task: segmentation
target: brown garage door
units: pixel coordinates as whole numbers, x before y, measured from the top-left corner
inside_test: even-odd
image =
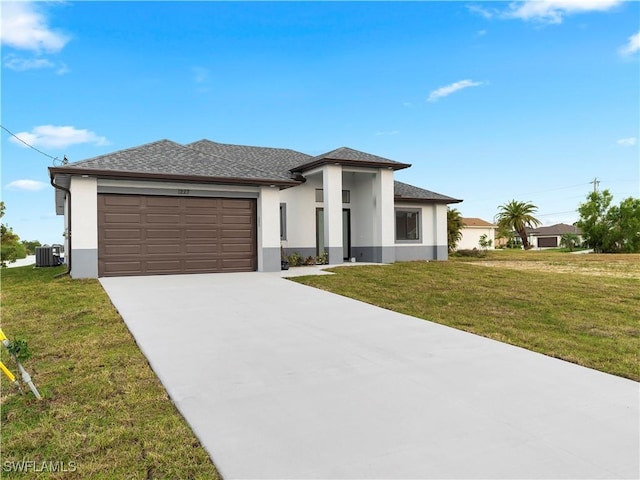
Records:
[[[98,276],[142,275],[192,273],[255,271],[257,266],[256,231],[256,201],[251,199],[171,197],[133,195],[99,194],[98,199]]]
[[[555,237],[538,237],[538,247],[557,247],[558,245],[557,241],[557,237],[553,236]]]

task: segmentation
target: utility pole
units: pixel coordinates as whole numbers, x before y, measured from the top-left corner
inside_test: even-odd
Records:
[[[592,181],[588,183],[592,183],[594,187],[594,193],[597,193],[598,189],[598,186],[600,182],[599,179],[598,181],[596,176],[593,181]]]

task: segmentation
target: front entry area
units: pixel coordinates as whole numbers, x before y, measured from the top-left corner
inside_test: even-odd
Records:
[[[138,195],[98,194],[98,276],[113,276],[256,271],[257,267],[256,201],[252,199],[177,197]]]
[[[351,220],[350,209],[343,209],[342,214],[343,260],[348,260],[351,255]],[[319,256],[325,251],[324,228],[324,208],[316,208],[316,255]]]

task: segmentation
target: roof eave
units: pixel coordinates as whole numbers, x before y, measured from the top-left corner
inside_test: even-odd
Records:
[[[351,160],[328,159],[324,158],[323,159],[315,160],[299,166],[292,169],[291,172],[298,172],[302,173],[318,166],[328,164],[338,164],[342,166],[351,166],[368,167],[390,169],[395,171],[411,167],[411,164],[408,164],[396,162],[374,162]]]
[[[273,185],[281,187],[290,187],[299,185],[301,182],[294,180],[272,179],[259,179],[236,177],[218,177],[191,175],[168,174],[156,173],[134,172],[105,170],[81,168],[57,167],[49,167],[50,174],[53,178],[57,174],[94,176],[104,178],[129,178],[153,180],[175,181],[193,183],[233,184],[234,185]]]
[[[464,201],[460,199],[449,198],[437,199],[432,199],[415,197],[395,196],[394,199],[396,202],[417,203],[443,203],[447,204],[460,203]]]

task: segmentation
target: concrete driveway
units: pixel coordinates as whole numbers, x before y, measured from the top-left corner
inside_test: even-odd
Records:
[[[281,279],[276,273],[225,274],[107,278],[100,280],[169,394],[226,479],[453,478],[639,478],[639,384],[443,326],[396,313]]]

